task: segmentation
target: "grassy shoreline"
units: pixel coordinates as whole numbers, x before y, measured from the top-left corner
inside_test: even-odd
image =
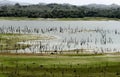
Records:
[[[111,56],[102,55],[100,56],[69,56],[59,55],[61,56],[56,55],[52,55],[36,56],[30,56],[22,55],[24,56],[18,55],[0,55],[0,77],[119,77],[120,75],[120,68],[119,70],[120,64],[120,56],[113,55]]]
[[[99,17],[86,17],[82,18],[59,18],[56,20],[67,21],[71,21],[73,20],[80,21],[78,20],[83,21],[107,21],[112,20],[119,21],[120,19],[116,18],[111,18]]]
[[[120,53],[99,54],[84,54],[86,53],[77,54],[77,52],[76,50],[72,50],[76,53],[74,54],[56,54],[32,53],[0,53],[0,77],[120,77]],[[7,44],[6,47],[4,47],[0,50],[8,48],[9,49],[14,49],[15,44],[18,42],[26,40],[29,40],[46,39],[44,38],[51,39],[55,37],[50,37],[52,38],[45,36],[30,35],[14,34],[0,34],[0,44],[3,45]],[[24,20],[38,20],[59,21],[69,21],[78,20],[76,21],[82,20],[89,21],[89,20],[93,21],[94,20],[101,21],[105,20],[106,21],[110,19],[98,18],[85,18],[81,19],[81,18],[76,19],[72,18],[52,19],[42,19],[34,18],[36,19],[22,18],[8,18],[10,17],[6,18],[2,17],[4,18],[0,18],[0,20],[15,20],[19,21]],[[18,45],[16,48],[23,47]],[[31,38],[32,37],[34,38]]]
[[[31,40],[41,40],[48,39],[46,40],[53,39],[55,38],[51,36],[39,35],[35,34],[37,35],[29,34],[16,34],[8,33],[6,34],[0,34],[0,50],[10,50],[23,49],[28,47],[32,45],[24,44],[20,44],[17,42],[23,42]]]
[[[0,17],[0,21],[4,20],[15,21],[13,20],[18,21],[22,21],[26,20],[35,21],[33,20],[40,21],[107,21],[112,20],[119,21],[120,19],[116,18],[112,18],[98,17],[91,17],[77,18],[34,18],[20,17]]]

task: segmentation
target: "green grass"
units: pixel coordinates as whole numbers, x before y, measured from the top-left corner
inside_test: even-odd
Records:
[[[46,20],[50,21],[48,20],[52,21],[50,20],[54,21],[58,20],[56,21],[72,21],[76,20],[77,21],[81,20],[88,21],[102,21],[106,20],[104,21],[113,20],[119,21],[120,19],[116,18],[112,18],[98,17],[91,17],[77,18],[34,18],[20,17],[0,17],[0,20],[15,20],[19,21],[24,20],[33,20],[42,21],[43,20],[44,21]]]
[[[51,20],[55,20],[51,18],[34,18],[22,17],[0,17],[0,20],[8,20],[12,21],[17,20],[15,21],[19,21],[23,20],[21,21],[27,20],[34,21],[34,20],[38,21]]]
[[[31,45],[25,44],[18,44],[18,42],[21,42],[31,40],[40,40],[49,39],[53,39],[53,37],[49,37],[41,35],[37,35],[27,34],[14,34],[8,33],[10,34],[0,34],[0,50],[10,50],[23,49],[30,46]]]
[[[34,56],[20,55],[15,56],[5,55],[1,55],[0,58],[0,72],[3,76],[8,77],[119,77],[120,75],[120,56],[113,55],[109,55],[91,56],[60,56],[56,55],[40,56]]]
[[[38,20],[38,18],[33,18],[21,17],[0,17],[0,20],[19,20],[17,21],[22,20]]]
[[[99,17],[86,17],[82,18],[57,18],[57,20],[64,21],[68,21],[72,20],[70,21],[74,20],[78,21],[76,20],[80,21],[78,20],[89,21],[103,21],[114,20],[119,21],[120,19],[116,18],[111,18]]]

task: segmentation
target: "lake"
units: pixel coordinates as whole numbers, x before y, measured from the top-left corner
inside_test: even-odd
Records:
[[[70,50],[74,50],[85,49],[86,51],[93,52],[107,53],[114,52],[119,52],[120,50],[120,21],[0,21],[0,33],[13,33],[30,34],[40,34],[52,36],[56,37],[56,39],[48,40],[40,40],[28,41],[30,40],[23,42],[19,42],[22,44],[32,44],[32,46],[23,50],[18,50],[18,52],[29,52],[27,53],[35,52],[37,53],[45,51],[59,51]]]

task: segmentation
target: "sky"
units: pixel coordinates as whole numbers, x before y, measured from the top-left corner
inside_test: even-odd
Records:
[[[10,1],[22,2],[35,4],[42,3],[60,3],[61,4],[66,3],[76,5],[81,5],[94,4],[94,3],[97,4],[104,4],[108,5],[112,4],[116,4],[120,5],[120,0],[12,0]]]

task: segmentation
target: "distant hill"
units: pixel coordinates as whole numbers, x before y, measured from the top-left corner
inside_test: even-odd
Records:
[[[109,5],[99,4],[90,4],[86,5],[81,5],[88,8],[97,8],[101,9],[99,8],[103,9],[104,7],[104,9],[111,8],[119,8],[120,6],[120,5],[114,4]],[[16,5],[14,4],[19,3],[21,5],[35,5],[33,4],[28,3],[18,2],[7,0],[0,0],[0,6],[8,5],[6,6],[12,5]],[[69,4],[60,4],[54,3],[48,4],[44,3],[40,3],[36,5],[54,5],[52,6],[56,5],[61,6],[62,5],[62,7],[66,6],[70,6],[69,7],[74,5]],[[75,6],[77,6],[76,4]]]
[[[9,5],[14,5],[16,3],[8,0],[0,0],[0,6]]]
[[[90,4],[88,5],[83,5],[84,7],[91,8],[93,8],[104,9],[115,8],[119,8],[120,6],[120,5],[114,4],[109,5],[99,4]]]
[[[15,5],[17,3],[19,3],[21,5],[31,5],[28,3],[17,2],[6,0],[0,0],[0,6],[8,5],[6,6]]]

